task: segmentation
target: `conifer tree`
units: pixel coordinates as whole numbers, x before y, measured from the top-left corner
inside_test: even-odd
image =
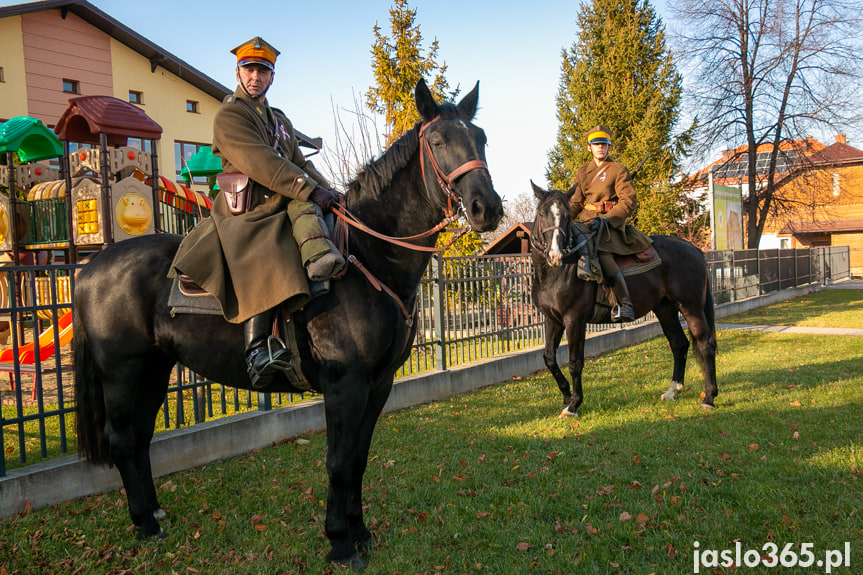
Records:
[[[648,0],[593,0],[582,5],[577,21],[580,30],[571,48],[562,50],[561,76],[556,101],[559,126],[555,146],[550,150],[546,176],[553,188],[566,190],[573,184],[577,169],[590,158],[586,143],[586,132],[600,123],[612,131],[614,142],[611,154],[614,159],[626,165],[632,171],[641,166],[634,181],[638,195],[639,213],[644,213],[643,221],[636,213],[636,225],[646,233],[672,233],[681,216],[682,191],[668,186],[691,142],[693,126],[681,134],[674,134],[679,117],[682,83],[670,53],[666,48],[664,27]],[[650,191],[655,184],[660,193]]]
[[[424,77],[430,90],[438,102],[450,101],[457,96],[458,90],[451,90],[445,76],[446,64],[437,64],[438,44],[436,38],[425,56],[422,46],[422,37],[419,26],[415,22],[417,11],[409,7],[407,0],[396,0],[389,11],[392,36],[384,36],[376,22],[373,30],[375,39],[372,49],[372,64],[375,82],[366,95],[366,105],[374,113],[383,114],[388,132],[386,136],[388,146],[415,125],[419,118],[414,101],[414,89],[419,79]]]

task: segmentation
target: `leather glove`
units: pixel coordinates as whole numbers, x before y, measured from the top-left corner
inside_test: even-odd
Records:
[[[338,193],[333,190],[329,190],[319,185],[317,185],[313,190],[308,199],[316,204],[325,212],[329,211],[334,203],[338,202]]]
[[[605,222],[607,226],[606,218],[602,217],[598,217],[591,220],[588,225],[591,231],[595,232],[601,229],[601,227]]]

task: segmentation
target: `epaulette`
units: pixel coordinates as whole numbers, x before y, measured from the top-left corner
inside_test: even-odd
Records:
[[[228,104],[232,103],[234,100],[234,95],[228,95],[223,101],[223,103]]]

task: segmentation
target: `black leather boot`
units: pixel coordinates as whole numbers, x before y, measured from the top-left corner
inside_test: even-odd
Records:
[[[286,372],[291,369],[290,352],[279,338],[272,335],[272,327],[275,311],[271,310],[249,318],[244,325],[245,359],[247,370],[253,388],[258,389],[265,387],[270,384],[279,372]]]
[[[624,276],[620,271],[618,274],[610,279],[612,283],[611,288],[618,305],[613,308],[611,312],[611,318],[614,323],[630,322],[635,320],[632,304]]]

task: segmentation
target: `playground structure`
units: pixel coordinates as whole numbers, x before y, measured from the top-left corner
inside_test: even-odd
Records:
[[[74,264],[111,243],[146,234],[162,232],[183,234],[209,214],[213,200],[190,187],[193,178],[221,172],[220,163],[208,149],[185,168],[183,177],[188,186],[173,182],[173,178],[159,175],[156,148],[163,129],[136,106],[109,96],[86,96],[69,99],[69,105],[52,132],[38,118],[16,117],[0,125],[0,154],[5,155],[5,165],[0,165],[0,208],[0,251],[8,255],[0,270],[0,323],[8,323],[7,339],[11,334],[11,347],[0,352],[0,371],[8,371],[13,389],[21,374],[46,371],[41,363],[70,342],[72,333],[70,305],[74,281],[72,265],[58,271],[36,270],[22,266],[40,262],[36,254],[61,254],[65,264]],[[128,145],[130,138],[153,153]],[[45,160],[57,160],[59,169],[45,164]]]

